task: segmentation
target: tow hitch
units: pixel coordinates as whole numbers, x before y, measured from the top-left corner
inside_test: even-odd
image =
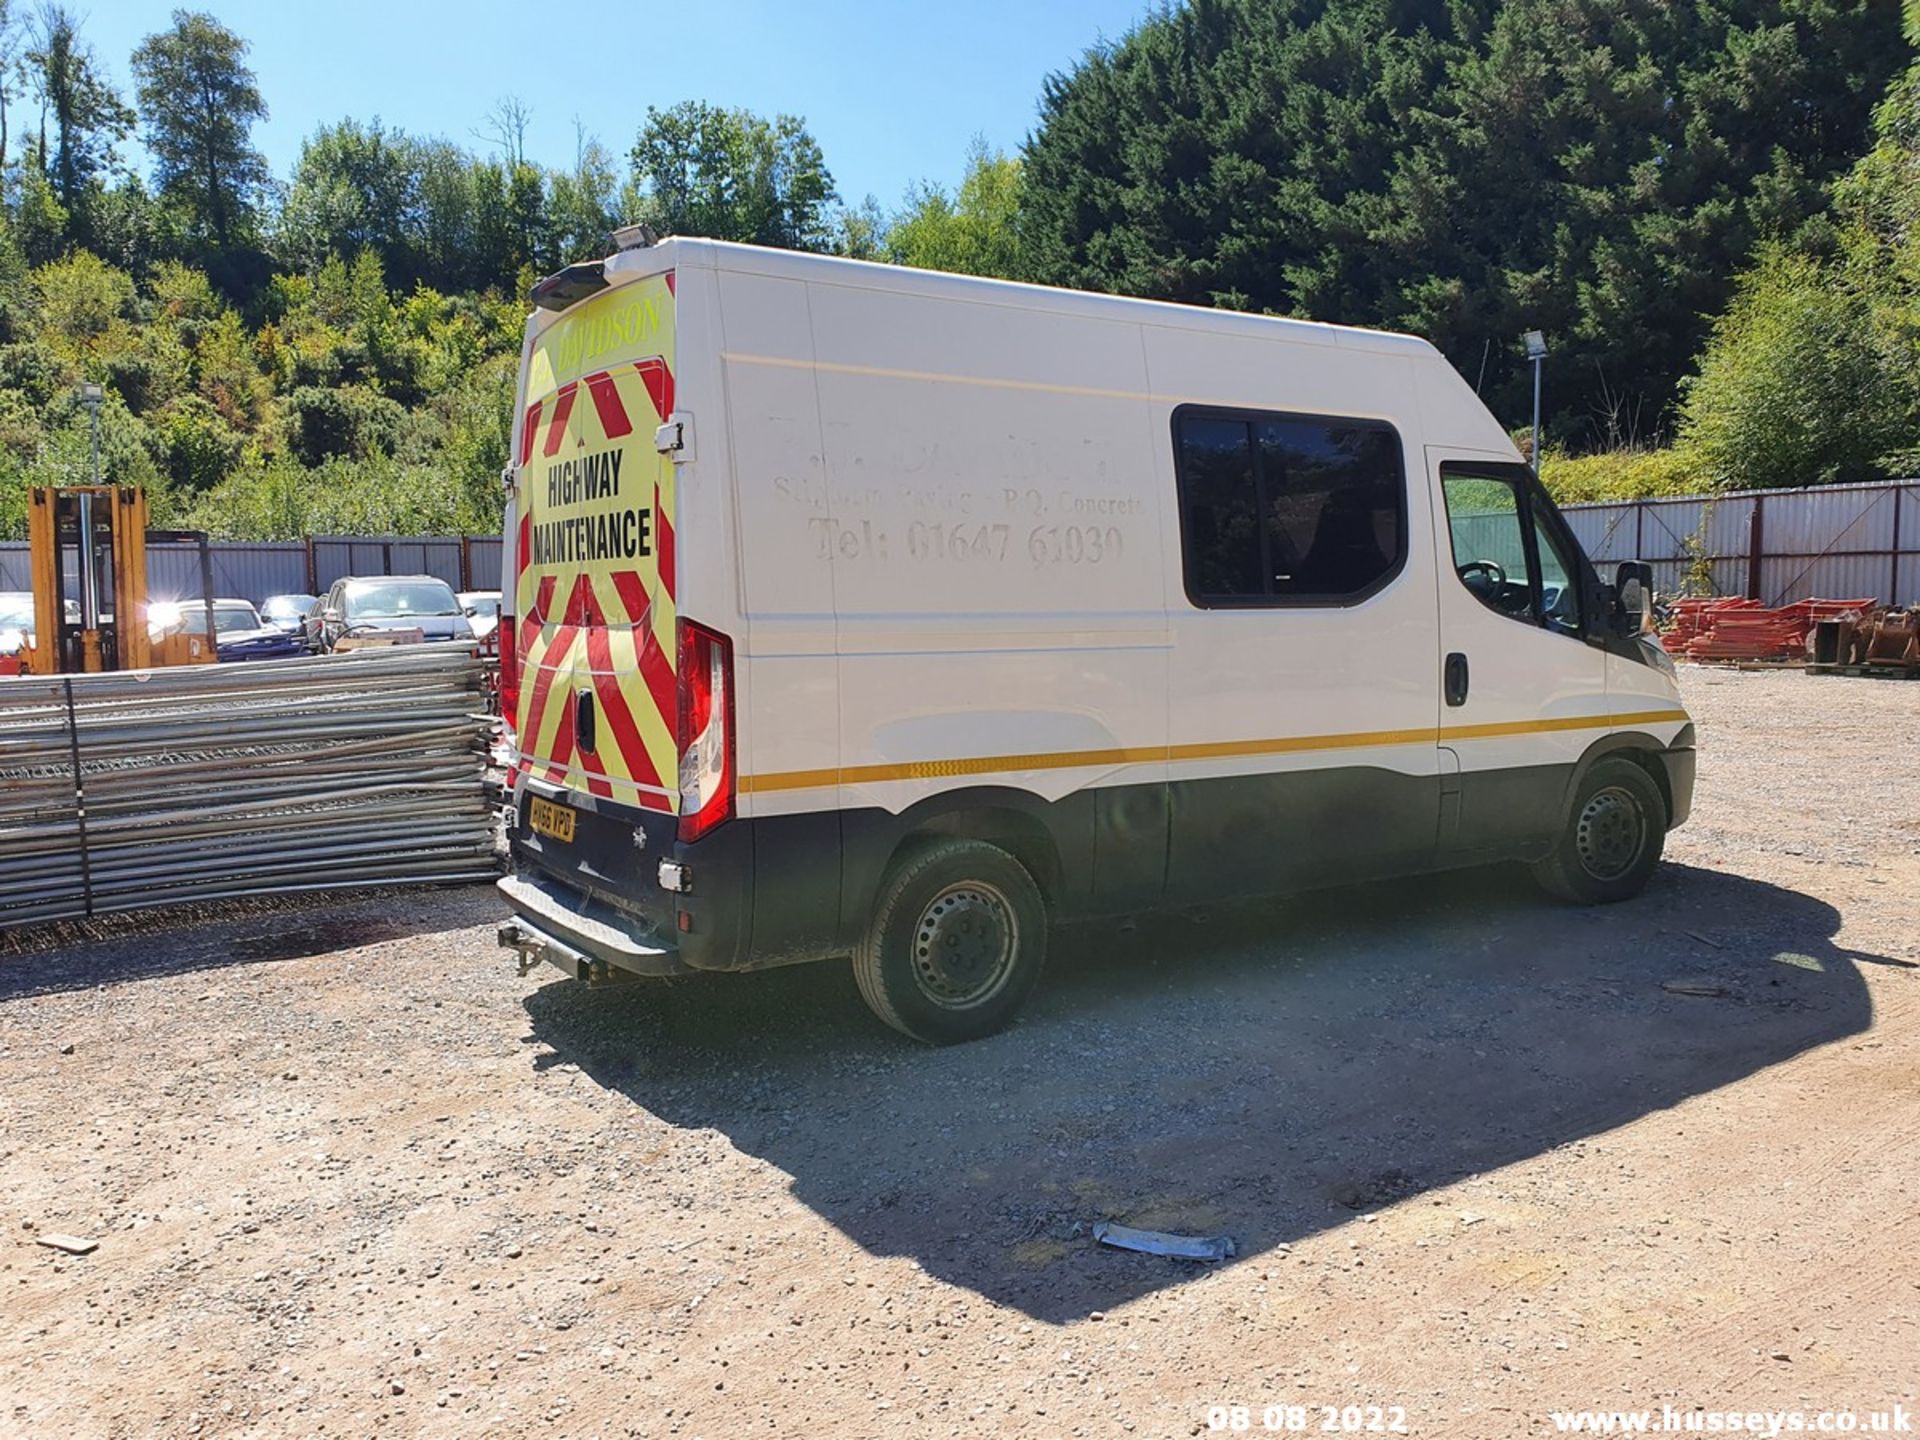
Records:
[[[502,924],[496,933],[499,945],[515,952],[518,975],[525,977],[543,962],[550,964],[569,976],[595,987],[626,982],[639,978],[603,960],[589,956],[517,918]]]

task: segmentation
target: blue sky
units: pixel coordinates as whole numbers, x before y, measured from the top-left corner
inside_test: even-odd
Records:
[[[689,99],[802,115],[820,142],[843,197],[855,202],[870,192],[891,209],[912,181],[956,182],[971,135],[1011,151],[1032,127],[1044,75],[1068,66],[1101,37],[1119,39],[1149,8],[1150,0],[968,0],[955,4],[833,0],[781,4],[766,0],[684,0],[678,4],[556,5],[467,0],[185,0],[189,8],[205,8],[252,44],[251,61],[272,114],[255,138],[282,179],[316,125],[353,115],[478,146],[472,134],[499,97],[513,92],[533,108],[529,152],[544,163],[567,164],[574,155],[575,116],[623,159],[647,107]],[[167,26],[175,0],[80,1],[84,33],[130,100],[128,56],[142,36]],[[542,26],[561,15],[570,16],[571,44]]]

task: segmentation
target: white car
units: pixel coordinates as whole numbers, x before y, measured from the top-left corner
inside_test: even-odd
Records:
[[[932,1042],[982,1036],[1007,1022],[1036,981],[1054,922],[1503,860],[1526,860],[1555,894],[1596,902],[1637,894],[1692,803],[1695,733],[1665,656],[1644,637],[1649,571],[1629,564],[1603,581],[1493,415],[1430,343],[1397,335],[676,237],[568,269],[536,286],[523,355],[503,571],[511,585],[501,683],[518,747],[505,946],[580,977],[732,970],[849,956],[864,997],[888,1024]]]
[[[17,656],[34,645],[36,620],[34,596],[31,591],[0,591],[0,657]],[[77,601],[67,600],[63,602],[63,617],[68,624],[77,625],[82,617]]]
[[[456,598],[468,620],[474,635],[484,648],[491,648],[495,641],[501,608],[502,596],[498,589],[457,592]]]

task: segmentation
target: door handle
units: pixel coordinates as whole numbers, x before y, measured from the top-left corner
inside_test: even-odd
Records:
[[[574,720],[576,746],[582,754],[592,755],[596,747],[596,709],[594,692],[591,688],[582,687],[576,691]]]
[[[1445,703],[1451,707],[1458,707],[1466,703],[1469,687],[1469,670],[1467,658],[1464,653],[1454,652],[1447,655],[1444,667],[1444,687]]]

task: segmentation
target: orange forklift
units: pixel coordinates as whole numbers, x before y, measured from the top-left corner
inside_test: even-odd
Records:
[[[33,639],[25,654],[27,672],[39,675],[72,674],[215,662],[211,557],[204,531],[149,531],[145,492],[130,486],[90,485],[65,487],[31,487],[28,492],[28,531],[35,623]],[[149,635],[146,549],[149,543],[198,543],[204,603],[208,610],[205,634]]]

